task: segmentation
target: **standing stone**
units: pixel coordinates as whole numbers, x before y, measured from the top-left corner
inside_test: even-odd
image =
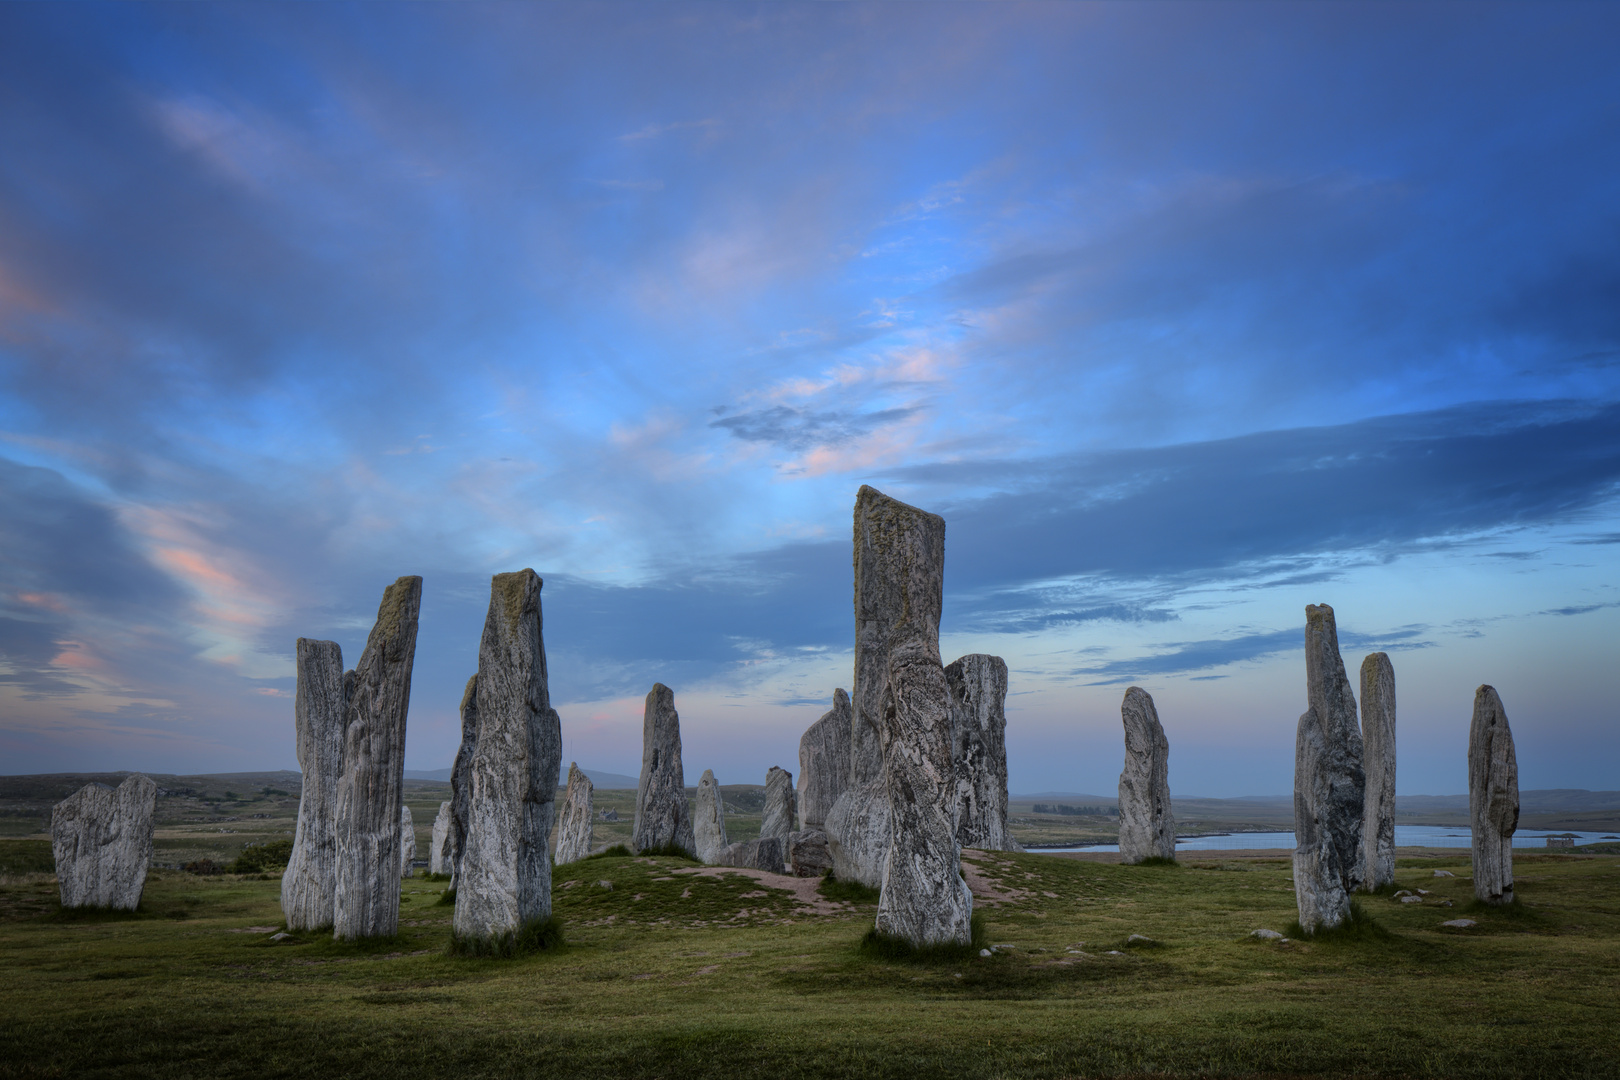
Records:
[[[786,854],[786,841],[781,837],[773,836],[738,842],[727,846],[718,853],[715,864],[723,866],[755,869],[778,874],[787,873]]]
[[[1473,877],[1476,899],[1488,904],[1505,905],[1514,902],[1512,867],[1512,839],[1517,827],[1520,806],[1515,746],[1505,711],[1496,690],[1487,684],[1477,688],[1469,740],[1468,759]]]
[[[944,668],[950,694],[956,779],[957,833],[960,846],[993,850],[1022,851],[1022,847],[1012,838],[1008,826],[1008,805],[1005,702],[1008,686],[1007,666],[1001,657],[970,653]]]
[[[590,854],[593,844],[593,783],[586,774],[579,770],[576,763],[571,763],[560,818],[555,863],[560,865],[577,861]]]
[[[441,802],[432,830],[429,855],[429,873],[433,875],[445,875],[450,873],[450,869],[453,864],[453,853],[450,848],[452,825],[451,800],[446,800]]]
[[[414,872],[412,864],[416,856],[415,828],[412,814],[408,806],[402,804],[400,828],[401,844],[401,860],[400,875],[402,879],[412,877]]]
[[[293,849],[282,879],[281,904],[288,929],[295,932],[331,927],[333,920],[337,854],[336,833],[337,787],[341,775],[344,739],[345,679],[340,646],[334,642],[299,638],[296,642],[296,684],[294,714],[297,756],[302,773],[302,787]]]
[[[1374,890],[1394,882],[1395,873],[1396,727],[1395,683],[1392,665],[1386,653],[1380,652],[1367,655],[1361,669],[1361,727],[1365,781],[1363,830],[1359,878],[1364,889]]]
[[[786,844],[789,835],[795,831],[795,798],[791,773],[773,765],[768,771],[765,786],[765,794],[760,837],[778,837]]]
[[[800,877],[820,877],[832,869],[832,858],[825,831],[820,830],[794,831],[788,838],[786,861],[791,873]]]
[[[138,908],[153,849],[153,818],[158,785],[142,774],[131,774],[116,789],[97,783],[89,784],[54,806],[51,820],[52,846],[62,908],[103,908],[132,911]]]
[[[721,854],[728,845],[724,815],[724,808],[722,794],[711,770],[705,770],[697,787],[694,826],[694,835],[697,857],[706,864],[716,864]]]
[[[849,785],[851,765],[851,703],[847,692],[841,688],[834,691],[833,708],[807,729],[801,739],[799,751],[800,770],[798,785],[800,818],[805,829],[819,829],[824,825],[834,803]]]
[[[477,686],[479,677],[475,674],[467,680],[459,710],[461,719],[462,739],[452,767],[451,782],[451,824],[447,847],[451,879],[448,891],[455,892],[459,879],[462,855],[465,849],[471,811],[471,768],[473,756],[477,748],[478,724]]]
[[[337,864],[334,897],[334,937],[341,940],[394,935],[398,928],[400,845],[399,828],[408,709],[421,595],[421,577],[406,576],[387,587],[346,698],[343,773],[338,784],[336,832]]]
[[[1148,858],[1175,859],[1176,836],[1168,780],[1168,743],[1150,694],[1138,687],[1130,687],[1125,694],[1122,709],[1125,743],[1124,767],[1119,782],[1119,849],[1122,863],[1138,864]]]
[[[1294,878],[1300,924],[1307,933],[1340,925],[1350,914],[1350,895],[1357,890],[1364,801],[1363,751],[1354,696],[1339,653],[1333,609],[1325,604],[1306,607],[1305,647],[1309,709],[1299,719],[1296,742]]]
[[[454,936],[462,941],[510,946],[526,928],[551,917],[551,835],[562,746],[560,719],[550,705],[541,611],[542,580],[531,568],[492,577],[490,602],[479,650],[476,746],[469,765],[470,793],[466,845],[460,861],[453,924]]]
[[[644,711],[644,746],[632,838],[632,849],[641,851],[674,845],[696,857],[696,845],[684,787],[679,721],[672,690],[657,682],[647,696]]]

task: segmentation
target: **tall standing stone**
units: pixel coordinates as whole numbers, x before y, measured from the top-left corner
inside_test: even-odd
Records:
[[[593,844],[593,795],[594,785],[588,776],[579,770],[576,763],[571,763],[560,816],[555,863],[560,865],[577,861],[590,854]]]
[[[1362,888],[1373,890],[1394,883],[1395,869],[1396,746],[1396,701],[1393,668],[1387,653],[1377,652],[1366,657],[1361,668],[1361,727],[1365,784],[1360,880]]]
[[[345,704],[345,675],[340,648],[336,642],[299,638],[296,642],[296,685],[294,707],[296,751],[303,778],[293,849],[282,879],[281,904],[289,931],[306,931],[329,927],[333,924],[337,853],[336,834],[337,787],[342,771]]]
[[[407,575],[385,589],[376,620],[355,670],[346,702],[343,772],[338,784],[336,829],[337,863],[334,897],[334,936],[341,941],[396,934],[400,880],[400,815],[408,708],[421,596],[421,577]]]
[[[153,849],[153,818],[158,785],[142,774],[131,774],[116,789],[97,783],[89,784],[53,807],[51,823],[52,846],[61,904],[64,908],[104,908],[133,911],[139,906]]]
[[[782,840],[785,848],[789,835],[795,831],[795,795],[791,773],[773,765],[767,772],[760,838],[776,837]]]
[[[801,738],[799,753],[800,773],[798,783],[800,818],[804,829],[821,829],[833,805],[849,784],[851,765],[851,701],[845,690],[839,688],[834,691],[833,708],[807,729]]]
[[[1359,868],[1364,801],[1363,749],[1353,692],[1339,653],[1333,609],[1325,604],[1306,607],[1305,648],[1309,707],[1299,720],[1296,739],[1294,880],[1300,923],[1307,933],[1340,925],[1350,914],[1350,897],[1359,886]]]
[[[694,822],[694,840],[698,859],[707,864],[718,864],[721,854],[729,845],[725,824],[723,798],[712,770],[705,770],[697,786]]]
[[[1119,782],[1119,849],[1122,863],[1138,864],[1149,858],[1175,859],[1176,836],[1168,779],[1168,744],[1151,695],[1138,687],[1129,687],[1122,702],[1125,749],[1124,767]]]
[[[454,892],[458,885],[462,854],[466,847],[466,841],[471,812],[471,764],[477,746],[479,722],[477,696],[478,677],[476,673],[467,680],[459,709],[462,739],[452,766],[451,781],[452,791],[450,833],[447,843],[449,866],[447,871],[451,876],[449,891]]]
[[[413,816],[408,806],[402,804],[400,825],[401,845],[401,856],[400,875],[402,879],[412,877],[414,872],[413,863],[416,857],[416,842]]]
[[[672,689],[657,682],[647,696],[644,711],[644,738],[643,759],[638,786],[632,845],[637,852],[673,845],[697,857],[696,845],[684,787],[679,720]]]
[[[470,786],[466,847],[460,858],[453,923],[454,935],[461,941],[509,948],[526,928],[551,917],[550,841],[562,747],[559,715],[550,705],[541,611],[542,580],[531,568],[492,577],[491,597],[479,651],[476,743],[468,770]]]
[[[1018,851],[1023,849],[1011,836],[1008,825],[1008,805],[1005,701],[1008,688],[1007,666],[1001,657],[984,654],[971,654],[958,659],[944,669],[949,687],[956,771],[957,835],[960,846],[994,850]]]
[[[1468,759],[1473,879],[1476,898],[1488,904],[1503,905],[1513,903],[1512,839],[1517,827],[1520,805],[1515,745],[1504,708],[1495,688],[1481,684],[1476,693],[1469,740]]]
[[[433,875],[446,875],[450,873],[453,862],[453,853],[451,849],[452,814],[451,810],[452,804],[449,799],[441,802],[432,830],[429,855],[429,873]]]

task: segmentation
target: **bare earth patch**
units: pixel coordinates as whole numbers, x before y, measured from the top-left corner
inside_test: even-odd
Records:
[[[729,873],[748,877],[768,887],[791,893],[798,907],[795,913],[809,915],[838,915],[851,913],[854,909],[852,905],[839,901],[832,901],[818,894],[819,879],[775,874],[755,869],[705,866],[675,869],[672,873],[709,877],[720,877]],[[747,893],[745,897],[761,896],[765,893]]]

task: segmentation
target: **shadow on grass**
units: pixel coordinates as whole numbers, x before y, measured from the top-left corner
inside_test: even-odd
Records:
[[[586,861],[603,859],[630,858],[635,854],[624,844],[615,844],[595,853],[589,855],[580,861]],[[681,853],[684,857],[686,854],[683,850]]]
[[[1370,943],[1385,944],[1395,941],[1396,937],[1383,927],[1356,902],[1351,901],[1349,918],[1334,928],[1318,928],[1314,933],[1307,932],[1296,919],[1285,929],[1285,935],[1299,941],[1330,945],[1345,945]]]
[[[695,863],[700,862],[694,854],[673,843],[639,850],[635,854],[640,857],[659,857],[676,858]],[[617,848],[623,845],[616,845]]]
[[[454,888],[447,888],[441,892],[439,899],[436,902],[436,906],[454,906],[456,898],[456,892]]]
[[[873,888],[859,882],[838,880],[830,871],[822,880],[818,887],[819,894],[830,900],[848,902],[858,904],[876,904],[881,897],[880,889]]]
[[[974,912],[970,921],[970,941],[966,943],[938,943],[918,946],[903,938],[883,933],[874,928],[868,931],[856,947],[859,955],[872,960],[920,964],[957,963],[974,958],[988,943],[987,929],[982,915]]]
[[[450,955],[463,957],[510,958],[534,952],[559,950],[565,945],[561,922],[555,916],[542,920],[533,920],[515,932],[491,938],[467,938],[452,934],[448,949]]]
[[[1487,921],[1481,924],[1482,928],[1493,922],[1510,924],[1520,929],[1539,929],[1547,926],[1547,919],[1543,914],[1524,904],[1516,894],[1511,903],[1495,904],[1476,899],[1461,909],[1467,915],[1476,917],[1485,916]]]
[[[131,921],[160,917],[162,913],[154,910],[144,902],[133,910],[116,909],[103,907],[64,908],[58,904],[53,909],[40,917],[41,921],[56,923],[102,923]]]
[[[1174,858],[1168,858],[1160,856],[1152,856],[1135,863],[1123,864],[1139,867],[1153,867],[1180,868],[1180,863]]]

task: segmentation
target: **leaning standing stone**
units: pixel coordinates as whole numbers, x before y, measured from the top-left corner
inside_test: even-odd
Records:
[[[475,673],[467,681],[460,707],[462,739],[452,767],[451,784],[452,793],[450,834],[447,843],[448,861],[451,878],[449,891],[454,892],[458,883],[462,853],[465,849],[471,810],[471,763],[477,747],[478,720],[477,689],[478,677]]]
[[[1515,747],[1507,716],[1496,690],[1487,684],[1477,688],[1470,732],[1468,758],[1473,877],[1476,899],[1488,904],[1503,905],[1513,903],[1512,840],[1519,818],[1519,791]]]
[[[560,816],[555,864],[560,865],[577,861],[590,854],[593,843],[593,783],[586,774],[579,770],[576,763],[571,763]]]
[[[61,905],[65,908],[101,908],[134,911],[139,905],[153,849],[153,818],[158,785],[142,774],[131,774],[116,789],[97,783],[89,784],[54,806],[51,823],[52,845]]]
[[[552,910],[550,845],[562,744],[559,716],[550,706],[541,612],[542,581],[531,568],[492,577],[490,602],[480,646],[477,691],[478,732],[469,768],[470,792],[466,847],[460,858],[453,925],[456,942],[478,949],[510,950],[526,928],[549,918]]]
[[[1306,610],[1305,646],[1309,708],[1300,718],[1296,739],[1294,879],[1300,924],[1307,933],[1340,925],[1350,914],[1350,895],[1357,889],[1365,788],[1360,734],[1354,696],[1339,653],[1333,609],[1326,605],[1309,605]]]
[[[1361,726],[1365,780],[1364,810],[1360,878],[1362,887],[1371,891],[1394,882],[1395,867],[1396,717],[1395,683],[1392,665],[1386,653],[1380,652],[1367,655],[1361,669]]]
[[[429,862],[429,873],[433,875],[444,875],[449,873],[452,862],[452,853],[450,849],[450,840],[452,824],[451,801],[447,800],[441,802],[433,827],[430,843]]]
[[[697,787],[694,826],[694,835],[697,857],[706,864],[716,864],[721,854],[728,845],[725,823],[723,799],[712,770],[705,770]]]
[[[1131,687],[1126,692],[1122,705],[1125,746],[1124,766],[1119,782],[1119,849],[1122,863],[1138,864],[1148,858],[1175,859],[1176,836],[1168,780],[1168,745],[1151,696],[1139,687]]]
[[[679,723],[672,690],[658,682],[647,695],[644,713],[644,746],[632,838],[633,850],[642,851],[673,845],[696,857],[696,846],[684,786]]]
[[[282,879],[281,904],[288,930],[297,932],[332,926],[336,868],[336,832],[337,786],[342,771],[345,701],[345,677],[340,648],[336,642],[299,638],[296,642],[296,684],[294,713],[297,755],[303,778],[293,849]]]
[[[773,765],[767,772],[760,837],[778,837],[786,844],[789,834],[795,831],[794,791],[791,773]]]
[[[400,875],[402,879],[413,876],[414,870],[412,864],[416,856],[415,828],[412,814],[408,806],[402,804],[401,809],[400,834],[401,840],[401,858]]]
[[[961,846],[984,849],[1018,851],[1023,848],[1011,837],[1008,826],[1008,807],[1005,700],[1008,687],[1007,666],[1001,657],[984,654],[971,654],[958,659],[944,669],[949,688],[956,769],[957,836]]]
[[[807,729],[801,739],[799,753],[800,771],[798,785],[800,818],[805,829],[819,829],[824,825],[833,805],[849,784],[851,764],[851,707],[849,695],[841,687],[834,692],[833,708]]]
[[[400,815],[407,717],[421,594],[421,577],[407,575],[386,588],[375,623],[356,669],[346,703],[343,773],[339,781],[336,824],[337,862],[334,908],[334,937],[343,941],[396,934],[398,926],[400,847]]]

